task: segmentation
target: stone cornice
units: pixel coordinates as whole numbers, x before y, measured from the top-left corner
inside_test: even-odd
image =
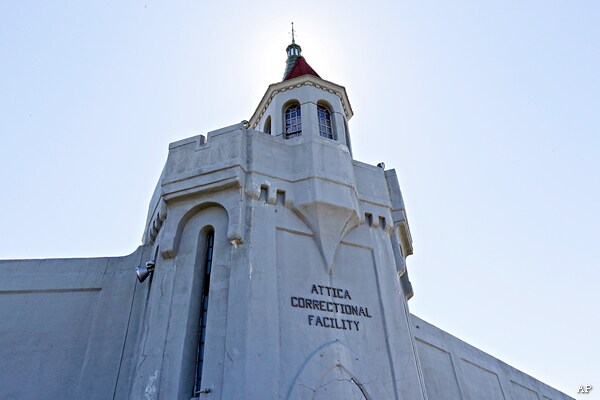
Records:
[[[260,119],[276,94],[288,90],[307,85],[335,94],[340,98],[346,117],[348,120],[354,115],[345,89],[344,87],[311,75],[304,75],[302,76],[270,85],[255,111],[249,121],[250,128],[255,129]]]

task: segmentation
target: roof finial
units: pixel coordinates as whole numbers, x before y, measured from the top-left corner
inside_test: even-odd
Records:
[[[292,21],[292,29],[291,33],[292,37],[292,43],[287,46],[286,51],[287,55],[288,55],[284,77],[285,78],[292,68],[296,61],[301,55],[301,47],[295,43],[295,33],[294,24]]]
[[[292,33],[292,44],[295,44],[295,37],[294,24],[295,23],[291,22],[292,28],[291,35]]]

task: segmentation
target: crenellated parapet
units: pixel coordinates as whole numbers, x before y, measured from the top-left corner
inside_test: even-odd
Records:
[[[404,206],[394,172],[353,160],[346,146],[319,136],[307,136],[300,140],[289,140],[247,128],[242,123],[210,132],[207,136],[199,135],[170,144],[168,158],[158,186],[160,190],[153,198],[144,238],[149,243],[154,243],[159,233],[165,231],[164,237],[170,238],[161,248],[165,257],[173,257],[176,252],[178,222],[192,209],[203,202],[220,204],[230,214],[228,239],[243,242],[244,202],[263,197],[267,204],[276,204],[277,199],[293,211],[306,223],[319,239],[325,264],[331,266],[335,249],[347,231],[365,221],[374,228],[380,225],[387,231],[398,233],[403,255],[411,254],[412,250]],[[404,261],[398,271],[403,273],[405,266]]]

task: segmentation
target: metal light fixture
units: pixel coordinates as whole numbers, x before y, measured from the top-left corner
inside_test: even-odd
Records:
[[[139,265],[136,268],[136,274],[138,279],[140,283],[144,282],[153,272],[155,267],[155,262],[156,261],[152,260],[147,262],[145,266]]]

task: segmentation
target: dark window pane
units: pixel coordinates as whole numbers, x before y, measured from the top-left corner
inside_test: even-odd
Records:
[[[333,134],[331,118],[331,114],[328,108],[320,105],[317,108],[318,122],[320,135],[329,139],[334,139]]]
[[[192,396],[198,395],[201,390],[202,369],[203,365],[207,319],[207,313],[209,301],[210,276],[212,265],[212,261],[214,242],[214,232],[209,232],[206,237],[206,244],[204,268],[203,285],[202,292],[200,298],[201,303],[200,308],[201,312],[199,324],[200,329],[198,335],[197,357],[195,379]]]
[[[301,110],[300,105],[296,104],[288,107],[285,112],[285,137],[288,138],[296,137],[301,135],[302,128],[301,123]]]

